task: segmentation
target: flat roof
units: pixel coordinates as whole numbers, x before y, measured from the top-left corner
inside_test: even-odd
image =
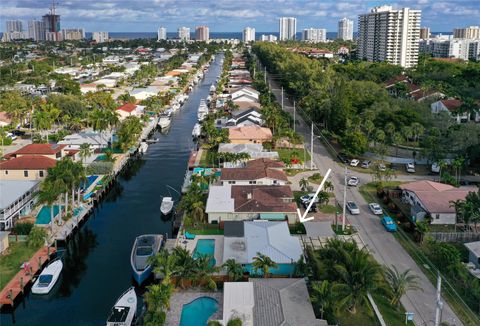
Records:
[[[30,190],[37,185],[41,181],[37,180],[0,180],[0,209],[3,209],[9,206],[19,198],[25,193]]]

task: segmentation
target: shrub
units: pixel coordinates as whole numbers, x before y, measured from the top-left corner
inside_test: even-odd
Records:
[[[41,246],[44,244],[47,237],[47,233],[45,229],[40,227],[33,227],[30,232],[28,238],[27,245],[32,248],[36,248]]]
[[[112,162],[108,162],[102,161],[104,162],[93,162],[88,166],[87,171],[88,174],[97,175],[104,175],[109,174],[112,172],[113,168],[113,164]]]
[[[15,225],[13,231],[14,229],[15,234],[20,235],[28,235],[31,231],[34,225],[33,223],[29,222],[17,222]]]
[[[242,322],[240,318],[237,317],[237,318],[230,319],[227,324],[227,326],[242,326]]]
[[[222,324],[218,321],[208,321],[207,326],[222,326]]]

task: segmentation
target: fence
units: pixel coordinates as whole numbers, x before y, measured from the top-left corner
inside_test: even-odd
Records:
[[[480,233],[468,232],[430,232],[426,234],[426,235],[440,242],[459,242],[463,243],[467,242],[478,241],[480,240]]]
[[[8,236],[9,242],[23,242],[27,241],[28,237],[27,235],[10,235]]]

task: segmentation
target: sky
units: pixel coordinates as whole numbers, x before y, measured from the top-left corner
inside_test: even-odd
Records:
[[[211,32],[241,32],[245,26],[255,27],[257,32],[278,32],[278,17],[287,16],[297,17],[297,31],[307,28],[325,28],[329,31],[336,32],[338,20],[344,17],[354,20],[355,31],[357,14],[366,13],[372,7],[388,3],[395,8],[407,7],[422,10],[422,26],[429,26],[433,32],[451,32],[454,28],[480,24],[480,0],[385,0],[381,1],[359,0],[348,1],[338,0],[220,0],[213,1],[202,0],[58,0],[57,13],[61,15],[61,28],[83,28],[88,31],[131,32],[155,32],[160,25],[166,27],[168,32],[175,32],[180,25],[193,28],[198,25],[208,25]],[[51,0],[0,0],[0,32],[5,30],[5,21],[17,19],[25,21],[39,18],[50,9]],[[28,26],[24,23],[24,30]]]

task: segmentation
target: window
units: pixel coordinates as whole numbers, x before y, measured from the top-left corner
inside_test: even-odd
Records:
[[[57,157],[55,158],[61,158],[61,151],[60,151],[58,152],[57,152],[55,156]]]
[[[28,171],[24,171],[24,177],[28,177]]]
[[[5,175],[8,175],[8,170],[5,170]]]
[[[256,181],[249,181],[249,184],[256,184]]]
[[[228,181],[229,184],[235,184],[235,181]]]
[[[44,171],[42,170],[39,171],[39,176],[42,177],[44,177]]]
[[[435,219],[439,219],[440,217],[439,213],[438,215],[437,213],[435,216]]]

